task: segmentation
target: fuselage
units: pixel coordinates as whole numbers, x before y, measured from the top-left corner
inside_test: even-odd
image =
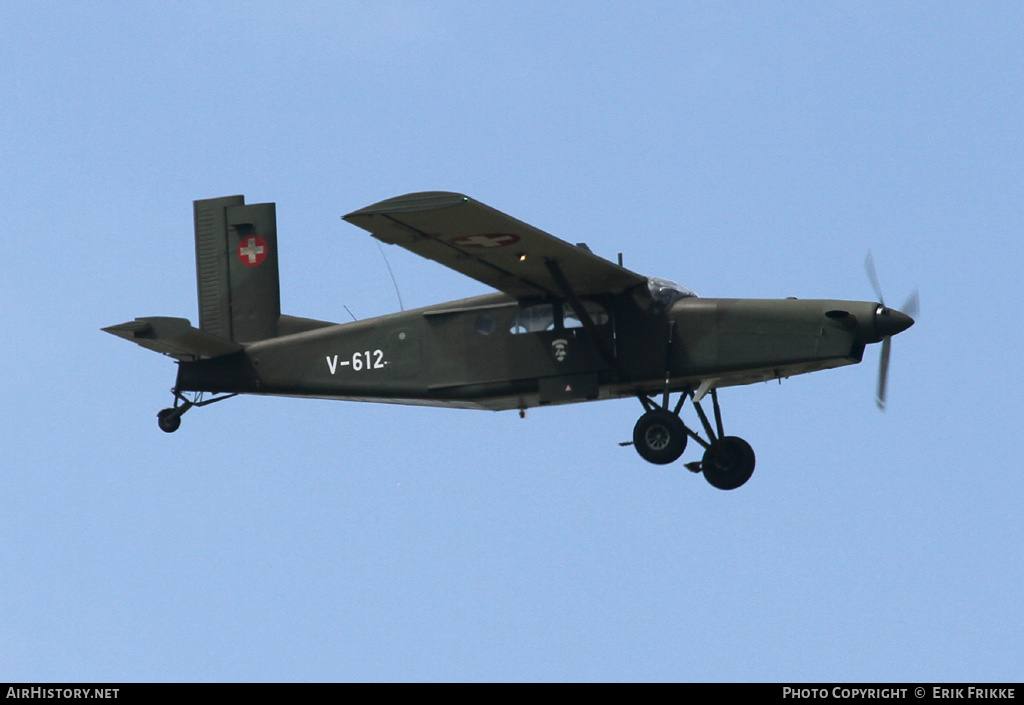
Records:
[[[489,409],[512,409],[695,388],[710,379],[715,387],[741,385],[860,362],[865,345],[893,333],[878,330],[879,303],[830,300],[677,298],[664,302],[639,293],[585,298],[588,322],[584,322],[564,300],[521,303],[506,294],[497,293],[344,324],[325,324],[246,345],[238,354],[179,364],[178,391],[234,392]]]

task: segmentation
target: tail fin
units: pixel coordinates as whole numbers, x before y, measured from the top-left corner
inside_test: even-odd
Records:
[[[199,330],[236,343],[242,343],[276,337],[281,313],[275,203],[245,205],[243,195],[197,200],[194,204],[197,279],[199,308]]]

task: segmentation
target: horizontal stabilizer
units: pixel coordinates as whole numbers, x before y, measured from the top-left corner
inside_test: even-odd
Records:
[[[137,317],[134,321],[104,328],[104,331],[125,339],[151,350],[182,360],[191,360],[216,357],[230,354],[243,350],[241,345],[202,331],[192,326],[188,319],[171,317]]]

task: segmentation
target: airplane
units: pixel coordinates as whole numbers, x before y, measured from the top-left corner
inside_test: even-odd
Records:
[[[884,409],[891,338],[913,325],[917,309],[916,291],[901,312],[885,306],[870,257],[865,263],[879,301],[701,298],[684,285],[634,272],[593,253],[585,243],[571,244],[464,195],[450,192],[417,192],[385,200],[342,216],[381,242],[399,246],[497,289],[493,293],[357,321],[339,323],[281,314],[275,203],[246,204],[243,195],[197,200],[193,204],[199,313],[197,329],[185,318],[143,317],[102,330],[178,360],[173,406],[158,412],[159,429],[169,433],[178,430],[184,412],[242,394],[286,396],[490,410],[515,410],[604,399],[636,397],[643,408],[630,442],[645,461],[664,466],[680,458],[691,439],[703,449],[702,459],[684,465],[720,490],[743,486],[754,472],[755,454],[749,443],[724,431],[717,390],[859,363],[868,344],[882,343],[876,402]],[[689,399],[701,424],[698,431],[683,421],[680,411]],[[713,423],[701,403],[711,395]]]

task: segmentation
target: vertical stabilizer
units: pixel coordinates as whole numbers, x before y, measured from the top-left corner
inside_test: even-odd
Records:
[[[243,196],[222,197],[194,201],[197,279],[199,306],[199,330],[228,340],[243,343],[275,337],[280,316],[280,302],[275,205],[271,203],[245,205]]]

